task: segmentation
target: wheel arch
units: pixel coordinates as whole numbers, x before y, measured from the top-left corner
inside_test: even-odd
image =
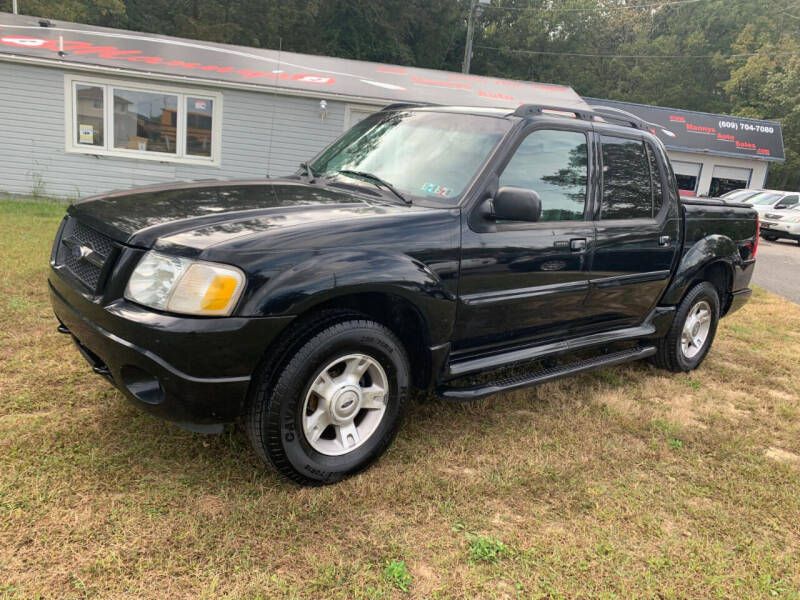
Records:
[[[322,311],[350,311],[361,314],[387,327],[399,338],[406,350],[412,372],[412,381],[416,387],[425,388],[429,385],[431,366],[431,332],[428,318],[419,307],[406,297],[387,291],[350,291],[334,296],[310,307],[299,318],[303,318]]]
[[[728,236],[718,235],[713,235],[704,238],[695,243],[683,256],[680,261],[671,282],[662,298],[661,305],[676,305],[680,303],[690,289],[699,282],[707,281],[713,284],[717,290],[720,300],[721,316],[725,314],[730,307],[731,303],[734,274],[734,266],[737,261],[742,262],[735,243]]]
[[[415,386],[426,388],[430,385],[433,359],[431,349],[449,342],[455,317],[456,296],[430,267],[410,255],[372,251],[341,251],[315,256],[273,276],[248,299],[244,312],[261,316],[290,315],[294,318],[285,331],[265,351],[265,360],[275,356],[275,348],[285,345],[285,339],[307,329],[306,325],[323,313],[339,312],[364,315],[389,328],[404,343],[412,368],[412,379]]]

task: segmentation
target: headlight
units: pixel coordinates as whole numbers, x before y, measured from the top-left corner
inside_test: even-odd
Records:
[[[124,296],[129,300],[153,308],[171,312],[198,315],[230,315],[244,287],[245,276],[239,269],[228,265],[223,265],[167,255],[154,251],[149,251],[140,261],[129,279]]]

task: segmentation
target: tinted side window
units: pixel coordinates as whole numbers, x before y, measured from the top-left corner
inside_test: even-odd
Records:
[[[650,169],[643,142],[629,139],[606,136],[602,136],[603,184],[602,219],[624,219],[649,218],[652,214],[652,198],[650,176]]]
[[[787,196],[782,199],[774,208],[788,208],[797,205],[800,198],[796,194],[791,196]]]
[[[647,155],[649,160],[653,198],[652,216],[655,217],[660,211],[663,201],[663,197],[662,174],[656,156],[655,152],[649,144],[646,144]]]
[[[542,215],[540,221],[582,220],[586,198],[588,163],[587,139],[584,133],[553,130],[540,130],[532,133],[523,140],[499,179],[499,186],[515,186],[534,190],[539,194],[542,202]]]

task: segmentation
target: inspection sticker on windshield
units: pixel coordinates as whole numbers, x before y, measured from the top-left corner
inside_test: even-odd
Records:
[[[446,187],[431,183],[424,183],[421,188],[426,193],[447,197],[451,194],[452,190]]]

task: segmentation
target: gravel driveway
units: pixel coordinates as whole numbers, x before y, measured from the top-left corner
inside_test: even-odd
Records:
[[[781,240],[770,242],[760,239],[756,265],[752,282],[757,285],[800,304],[800,245],[794,241]]]

